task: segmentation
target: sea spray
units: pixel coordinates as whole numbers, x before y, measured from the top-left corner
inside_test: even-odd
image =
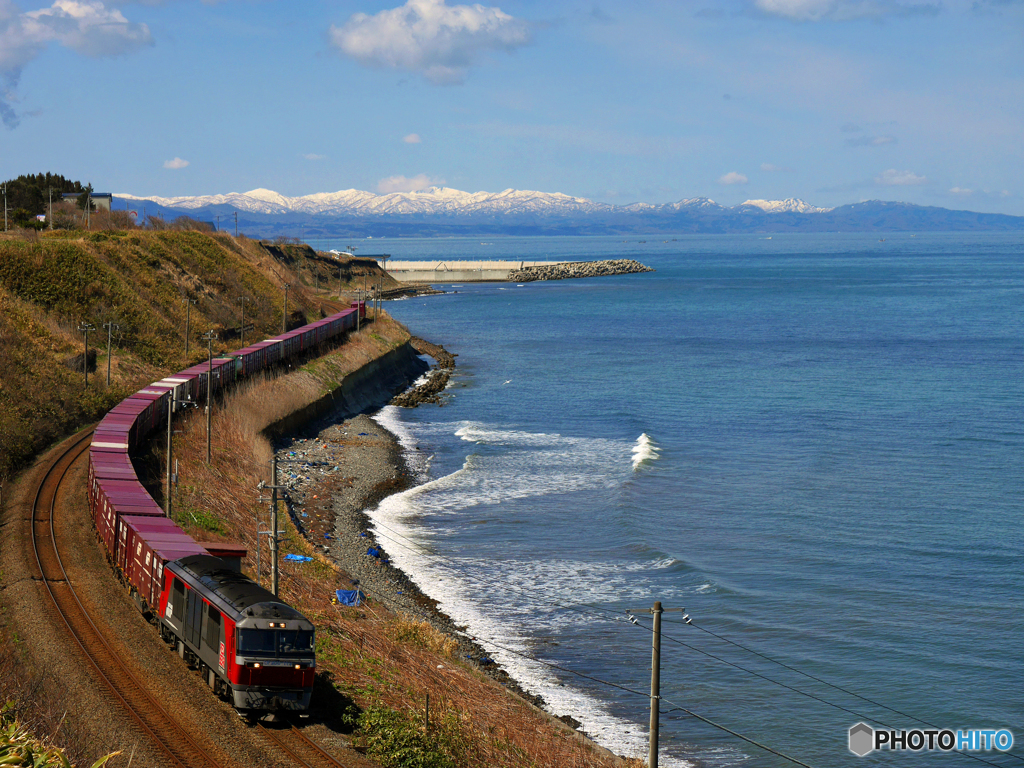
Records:
[[[632,449],[632,465],[634,470],[638,470],[643,463],[656,460],[660,458],[660,449],[651,439],[646,433],[642,433],[637,439],[636,443]]]

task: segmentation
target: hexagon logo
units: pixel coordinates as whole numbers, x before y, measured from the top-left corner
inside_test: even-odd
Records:
[[[873,751],[873,729],[867,724],[860,722],[849,729],[849,750],[858,756],[862,757]]]

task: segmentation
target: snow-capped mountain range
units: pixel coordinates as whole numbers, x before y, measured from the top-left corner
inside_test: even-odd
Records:
[[[563,194],[509,189],[498,193],[481,192],[469,193],[445,187],[433,187],[420,191],[379,194],[352,189],[290,198],[268,189],[220,195],[170,198],[115,194],[113,208],[132,208],[147,216],[171,220],[183,215],[219,226],[230,216],[232,228],[255,237],[304,237],[484,235],[590,235],[718,233],[952,231],[1024,231],[1024,217],[962,211],[875,200],[830,208],[816,207],[798,199],[772,200],[752,199],[729,208],[703,196],[665,204],[636,203],[621,207]]]
[[[150,201],[167,208],[190,210],[226,206],[245,212],[267,214],[303,213],[313,215],[346,216],[421,214],[469,215],[482,214],[546,214],[569,215],[608,213],[616,211],[647,212],[660,210],[711,209],[730,210],[707,198],[694,198],[664,205],[639,203],[621,207],[563,194],[507,189],[498,193],[481,192],[471,193],[445,187],[431,187],[421,191],[379,195],[354,189],[295,197],[290,197],[262,188],[243,193],[186,197],[142,197],[126,194],[116,194],[120,198],[137,201]],[[749,200],[732,209],[737,210],[751,205],[767,212],[823,213],[833,209],[816,207],[799,200],[791,198],[782,201]]]

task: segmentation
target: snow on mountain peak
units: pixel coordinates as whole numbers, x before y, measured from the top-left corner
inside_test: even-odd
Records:
[[[542,215],[585,215],[618,211],[636,212],[662,210],[668,212],[697,211],[714,214],[730,210],[705,197],[691,198],[663,205],[640,203],[619,207],[561,193],[550,193],[509,188],[497,193],[483,191],[471,193],[443,186],[432,186],[417,191],[379,194],[353,189],[291,197],[261,187],[242,193],[187,197],[141,197],[125,194],[116,196],[133,200],[149,200],[168,208],[192,210],[226,205],[239,211],[266,214],[304,213],[310,215],[473,215],[519,214]],[[790,198],[785,200],[747,200],[733,210],[749,206],[768,212],[824,213],[833,209],[813,207],[801,200]]]
[[[790,212],[805,213],[824,213],[833,210],[832,208],[822,208],[813,206],[801,200],[793,198],[788,198],[784,200],[767,200],[759,199],[747,200],[737,207],[746,206],[753,206],[770,213]]]

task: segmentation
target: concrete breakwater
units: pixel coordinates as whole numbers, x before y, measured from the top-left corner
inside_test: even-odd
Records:
[[[535,261],[388,261],[386,270],[395,279],[405,283],[442,283],[446,284],[468,282],[521,282],[635,273],[653,270],[633,260],[617,260],[574,262]]]
[[[510,271],[508,280],[514,282],[523,282],[591,277],[638,273],[655,271],[653,269],[634,260],[626,259],[613,260],[556,263],[545,265],[529,266]]]
[[[496,282],[507,282],[510,271],[530,266],[543,266],[557,264],[557,262],[476,260],[448,261],[407,261],[389,260],[386,265],[387,272],[397,280],[408,283],[422,282],[431,283]]]

